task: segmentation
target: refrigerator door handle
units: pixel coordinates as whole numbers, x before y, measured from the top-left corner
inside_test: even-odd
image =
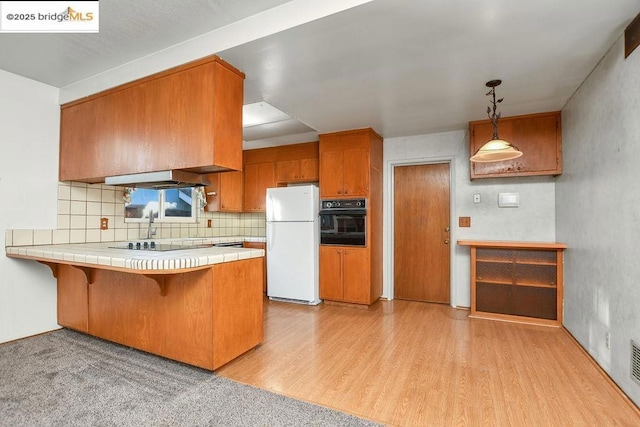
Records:
[[[266,223],[267,227],[266,233],[267,237],[267,251],[271,251],[273,249],[274,241],[274,237],[273,233],[274,229],[273,224],[272,222],[268,222]]]

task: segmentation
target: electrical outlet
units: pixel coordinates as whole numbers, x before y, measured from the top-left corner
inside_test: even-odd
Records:
[[[605,344],[607,349],[610,349],[610,334],[608,331],[605,335]]]
[[[212,227],[212,221],[213,220],[209,219],[207,221],[207,227],[210,228]]]
[[[100,218],[100,226],[101,230],[107,230],[108,228],[108,218],[104,217]]]

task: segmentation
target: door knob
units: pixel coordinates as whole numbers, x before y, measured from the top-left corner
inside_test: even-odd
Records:
[[[449,239],[444,239],[444,244],[449,244],[450,240],[449,242]]]

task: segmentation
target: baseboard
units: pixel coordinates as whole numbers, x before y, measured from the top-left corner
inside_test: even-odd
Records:
[[[618,393],[629,406],[634,410],[636,414],[640,417],[640,407],[633,402],[619,386],[609,375],[598,363],[595,359],[563,325],[562,328],[578,347],[582,353],[586,355],[588,359],[596,368],[602,375],[609,384],[611,384]]]

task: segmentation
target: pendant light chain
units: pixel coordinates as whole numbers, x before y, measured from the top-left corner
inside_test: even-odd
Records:
[[[497,108],[497,104],[502,102],[504,98],[501,98],[496,101],[495,87],[501,84],[501,80],[493,80],[485,84],[492,89],[485,95],[489,96],[493,96],[491,101],[493,107],[489,106],[487,108],[487,114],[492,123],[493,127],[493,140],[499,139],[498,134],[498,121],[501,116],[500,112],[496,113]]]

